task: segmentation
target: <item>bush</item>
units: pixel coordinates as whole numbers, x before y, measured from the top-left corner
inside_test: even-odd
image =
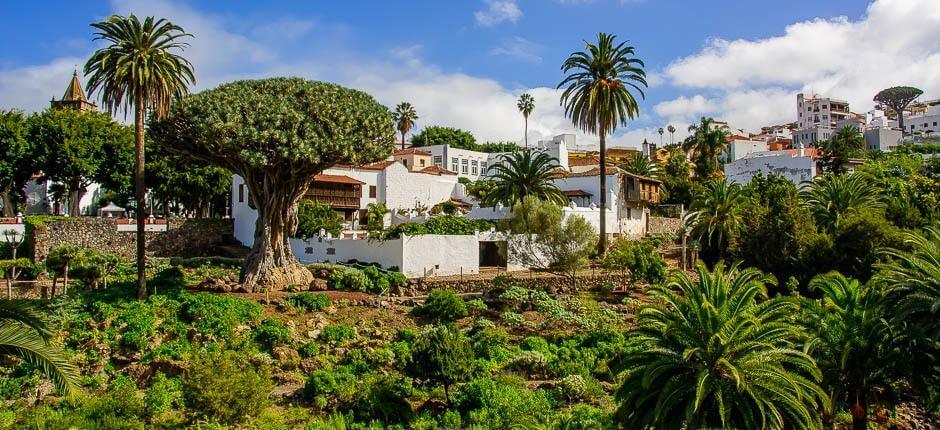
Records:
[[[413,309],[413,314],[418,315],[425,316],[437,322],[452,322],[456,320],[467,316],[468,312],[466,304],[463,299],[452,290],[433,290],[429,294],[424,304]]]
[[[387,275],[378,268],[374,266],[370,266],[363,269],[362,272],[369,280],[371,284],[369,291],[376,294],[387,294],[390,290],[391,286]]]
[[[342,216],[328,205],[308,202],[303,202],[298,205],[297,221],[298,221],[296,236],[304,239],[318,235],[321,229],[335,237],[340,235],[344,222]]]
[[[155,335],[157,327],[157,317],[153,308],[148,302],[131,302],[123,311],[116,321],[117,326],[124,326],[121,330],[121,345],[132,349],[136,351],[143,351]]]
[[[354,339],[356,335],[355,330],[350,326],[343,324],[332,324],[323,328],[319,336],[320,339],[326,342],[342,342],[348,340]]]
[[[144,404],[148,415],[152,416],[179,408],[183,405],[182,382],[177,378],[168,378],[162,373],[157,373],[153,380],[144,397]]]
[[[275,347],[280,346],[287,345],[291,342],[292,336],[291,329],[284,323],[279,320],[272,318],[265,318],[254,330],[254,338],[261,346],[265,351],[272,352]]]
[[[204,336],[214,339],[224,339],[234,335],[236,326],[252,324],[259,321],[263,313],[263,306],[256,302],[227,295],[217,295],[203,292],[196,294],[181,294],[182,307],[181,314],[184,319],[189,322]]]
[[[666,276],[667,263],[656,250],[657,244],[649,240],[633,241],[626,239],[618,239],[611,247],[604,259],[603,263],[605,268],[620,271],[625,275],[629,273],[631,281],[641,280],[650,284],[657,284],[663,282]]]
[[[303,358],[308,358],[316,356],[320,353],[320,348],[318,344],[314,342],[308,342],[300,347],[298,350],[299,355]]]
[[[204,352],[193,357],[188,368],[182,376],[182,383],[184,398],[188,407],[198,415],[213,419],[225,424],[237,424],[248,418],[256,416],[268,406],[270,393],[274,385],[270,378],[268,369],[264,366],[256,367],[249,363],[246,357],[234,351]]]
[[[359,385],[360,379],[356,376],[348,366],[338,366],[334,368],[321,369],[311,372],[307,377],[303,391],[305,398],[312,400],[319,409],[334,408],[338,405],[347,404],[355,397],[360,388]]]
[[[543,390],[530,391],[525,389],[521,380],[517,378],[501,378],[497,379],[481,378],[472,381],[461,387],[456,397],[455,402],[460,410],[467,411],[468,420],[465,424],[469,427],[479,426],[481,428],[511,428],[515,424],[522,422],[546,422],[554,413],[547,395]]]
[[[334,269],[331,275],[330,282],[332,288],[339,290],[369,292],[373,285],[369,278],[360,270],[354,268],[344,267]]]
[[[474,353],[469,341],[463,333],[454,327],[444,326],[436,326],[425,329],[416,341],[412,349],[412,361],[408,371],[415,377],[434,382],[443,386],[446,400],[450,403],[450,387],[469,378],[473,368]]]
[[[293,306],[308,312],[317,312],[322,311],[329,307],[330,303],[328,296],[321,294],[316,294],[309,292],[300,292],[302,293],[292,294],[287,298],[287,302]]]

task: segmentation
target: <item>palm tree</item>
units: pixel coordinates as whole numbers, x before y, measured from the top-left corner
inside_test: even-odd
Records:
[[[643,62],[635,56],[635,48],[623,42],[615,43],[616,36],[600,32],[596,44],[586,42],[585,51],[572,53],[562,65],[562,71],[569,74],[559,83],[558,88],[566,87],[561,97],[566,116],[570,117],[573,123],[585,132],[598,134],[600,150],[600,237],[598,243],[598,254],[603,255],[606,249],[607,168],[606,161],[606,135],[615,131],[618,125],[626,127],[628,119],[632,119],[639,115],[639,107],[631,88],[645,98],[642,88],[647,86]]]
[[[674,144],[674,133],[676,130],[676,128],[672,125],[671,124],[667,126],[667,130],[670,134],[670,145]]]
[[[660,147],[664,146],[663,145],[663,140],[664,128],[660,127],[658,130],[658,134],[660,135]]]
[[[415,110],[411,104],[407,102],[401,102],[396,106],[396,110],[393,114],[393,119],[396,123],[397,129],[401,135],[401,149],[405,149],[405,135],[415,126],[415,120],[419,119],[419,118]]]
[[[126,113],[130,106],[134,107],[136,133],[135,138],[136,149],[135,182],[136,193],[138,298],[143,298],[146,293],[146,263],[144,230],[146,217],[144,204],[146,196],[145,171],[144,118],[148,111],[157,119],[165,116],[174,98],[179,98],[188,93],[188,85],[195,82],[192,64],[178,53],[189,46],[180,39],[192,36],[167,20],[148,17],[142,22],[134,15],[126,17],[114,15],[103,21],[90,25],[96,29],[95,40],[104,40],[109,44],[92,54],[84,68],[85,75],[91,74],[87,85],[90,93],[100,90],[104,107],[111,113],[122,108]]]
[[[511,207],[527,196],[534,196],[541,200],[547,200],[562,205],[568,203],[568,199],[552,181],[553,171],[560,167],[557,160],[543,152],[525,149],[501,155],[498,162],[491,165],[487,170],[490,180],[494,183],[493,188],[484,197],[480,204],[487,206],[494,206],[498,203]]]
[[[890,390],[899,376],[895,371],[898,360],[897,349],[893,347],[891,328],[886,319],[886,307],[879,289],[862,285],[856,280],[849,280],[836,271],[816,276],[809,282],[809,289],[817,291],[822,295],[819,300],[806,300],[804,323],[812,334],[809,349],[823,375],[823,385],[833,402],[849,405],[853,418],[853,430],[866,430],[869,405],[877,392]]]
[[[767,298],[767,286],[776,284],[773,277],[752,268],[740,269],[737,263],[727,267],[720,261],[710,273],[702,262],[696,266],[698,276],[694,278],[681,271],[674,271],[665,285],[651,287],[648,291],[651,301],[640,306],[636,313],[636,328],[630,333],[631,347],[616,366],[625,370],[625,376],[616,396],[621,401],[616,415],[624,428],[690,429],[705,428],[780,429],[785,428],[816,429],[821,426],[818,410],[829,407],[826,395],[818,385],[821,375],[812,358],[797,347],[803,335],[798,326],[791,323],[792,314],[798,310],[797,301],[785,298]]]
[[[810,209],[818,225],[830,230],[838,227],[842,219],[847,215],[865,208],[877,208],[882,206],[877,188],[870,185],[861,174],[851,173],[853,174],[837,175],[827,174],[818,177],[800,192],[805,206]]]
[[[636,175],[654,178],[658,177],[659,173],[659,167],[657,163],[641,153],[635,153],[622,164],[619,167],[628,172]]]
[[[688,130],[691,134],[683,143],[683,148],[696,165],[696,175],[704,179],[708,178],[719,172],[719,156],[728,151],[727,130],[723,127],[716,126],[712,118],[701,117],[699,125],[693,124],[689,126]]]
[[[528,118],[535,106],[534,99],[531,95],[527,93],[522,93],[519,98],[517,104],[519,111],[523,114],[525,122],[525,147],[528,148],[527,137],[528,139],[527,128],[527,124]]]
[[[72,392],[78,383],[78,379],[75,367],[69,362],[65,351],[50,344],[49,340],[52,334],[39,310],[28,301],[20,300],[0,300],[0,356],[14,356],[41,370],[46,377],[50,378],[56,387],[68,393]]]
[[[888,286],[890,298],[894,308],[894,317],[897,322],[909,322],[915,325],[925,325],[924,330],[936,341],[940,341],[940,227],[927,227],[922,235],[912,232],[903,233],[905,247],[910,250],[896,249],[889,249],[884,252],[894,261],[879,265],[880,272],[876,275],[876,279]]]
[[[845,173],[850,157],[857,156],[861,153],[864,147],[864,140],[857,127],[845,126],[840,129],[827,140],[819,143],[820,148],[824,154],[821,163],[827,172],[837,174]]]
[[[723,258],[731,238],[741,229],[743,221],[742,217],[743,207],[747,199],[740,185],[717,179],[706,182],[704,192],[696,197],[692,202],[690,209],[693,210],[691,235],[699,240],[704,247],[708,247],[712,257]]]

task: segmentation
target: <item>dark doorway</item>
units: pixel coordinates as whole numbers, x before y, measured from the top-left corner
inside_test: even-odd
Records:
[[[507,245],[505,241],[481,241],[479,244],[479,265],[481,268],[486,267],[490,267],[507,268]]]

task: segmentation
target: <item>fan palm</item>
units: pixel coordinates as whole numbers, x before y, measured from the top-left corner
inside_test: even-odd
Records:
[[[641,153],[634,154],[619,166],[626,171],[633,174],[653,178],[658,177],[659,171],[659,167],[657,163]]]
[[[713,254],[717,254],[717,258],[722,258],[730,240],[742,228],[742,220],[743,206],[747,199],[740,185],[717,179],[706,183],[704,192],[700,194],[693,200],[690,208],[693,212],[692,217],[692,228],[691,235],[699,240],[703,245],[707,245]]]
[[[880,271],[875,279],[888,286],[894,309],[895,318],[900,322],[907,321],[917,324],[926,324],[925,331],[931,334],[934,340],[940,340],[940,227],[926,228],[923,235],[911,232],[904,233],[904,244],[911,250],[889,249],[885,251],[894,261],[879,265]]]
[[[801,196],[804,201],[804,205],[812,212],[817,225],[830,230],[838,227],[842,219],[847,215],[865,208],[877,208],[883,206],[878,197],[878,192],[877,188],[868,183],[861,174],[852,174],[838,175],[826,174],[818,177],[801,191]]]
[[[602,256],[606,248],[606,211],[607,207],[606,178],[606,136],[615,131],[618,125],[626,127],[628,120],[639,116],[639,107],[632,90],[645,98],[642,88],[647,86],[643,62],[635,56],[635,48],[623,42],[615,43],[616,36],[600,32],[596,44],[586,42],[585,51],[572,53],[562,65],[562,71],[568,75],[559,83],[558,88],[565,87],[561,97],[561,103],[564,107],[566,116],[570,117],[574,125],[586,132],[598,134],[600,154],[600,220],[600,239],[598,243],[598,254]]]
[[[818,385],[821,375],[812,358],[797,348],[803,334],[791,321],[791,316],[798,308],[797,301],[785,298],[767,299],[767,286],[775,283],[773,277],[752,268],[740,269],[736,263],[727,267],[720,261],[710,273],[702,262],[697,265],[697,279],[676,270],[665,285],[655,286],[647,291],[652,300],[637,309],[636,327],[629,336],[635,347],[624,354],[617,366],[625,371],[623,382],[617,393],[620,405],[616,415],[625,428],[697,429],[704,428],[780,429],[784,428],[815,429],[821,426],[817,410],[828,407],[826,395]]]
[[[68,360],[65,351],[49,344],[51,333],[42,315],[35,306],[25,300],[0,300],[0,356],[14,356],[39,369],[53,382],[56,387],[68,393],[74,391],[78,379],[75,368]]]
[[[660,147],[664,146],[663,145],[663,136],[665,131],[664,128],[660,127],[658,130],[658,134],[660,135]]]
[[[113,112],[122,108],[126,113],[131,105],[134,109],[136,134],[135,139],[136,148],[135,180],[136,196],[138,297],[142,298],[146,293],[146,274],[144,229],[146,217],[144,204],[146,195],[145,174],[144,117],[148,111],[156,118],[161,118],[167,113],[174,98],[180,98],[188,92],[187,86],[195,82],[192,64],[178,53],[189,46],[180,39],[192,36],[179,27],[164,19],[145,18],[142,23],[134,14],[125,17],[114,15],[103,21],[91,25],[96,31],[94,40],[104,40],[108,45],[94,52],[84,66],[84,73],[90,75],[88,86],[89,92],[100,91],[103,104],[108,111]]]
[[[876,391],[888,391],[896,377],[894,370],[898,359],[896,349],[892,347],[891,328],[886,319],[886,310],[882,295],[878,289],[862,285],[856,280],[849,280],[836,271],[816,276],[809,282],[809,289],[821,292],[821,298],[817,300],[807,300],[804,323],[813,335],[809,350],[823,373],[823,384],[833,402],[849,405],[853,416],[853,429],[866,430],[869,406]]]
[[[413,106],[407,102],[402,102],[397,105],[392,117],[396,123],[396,127],[401,135],[401,148],[405,150],[405,135],[415,126],[415,121],[419,118]]]
[[[674,133],[676,130],[676,128],[672,125],[671,124],[667,126],[667,130],[670,134],[670,145],[674,144]]]
[[[712,118],[701,117],[699,124],[693,124],[688,127],[690,135],[683,144],[683,148],[695,163],[697,176],[707,179],[719,172],[719,159],[722,154],[728,151],[727,130],[723,127],[716,126]]]
[[[542,152],[525,149],[501,155],[498,162],[490,165],[487,171],[490,179],[494,183],[493,188],[484,197],[481,203],[485,206],[493,206],[498,203],[511,207],[527,196],[533,196],[541,200],[546,200],[562,205],[567,203],[568,199],[552,181],[553,171],[560,167],[556,159]]]
[[[527,93],[523,93],[519,98],[517,105],[519,111],[523,114],[525,122],[525,127],[524,131],[525,135],[524,139],[525,143],[525,147],[528,148],[528,141],[527,124],[528,118],[535,106],[534,99],[531,95]]]

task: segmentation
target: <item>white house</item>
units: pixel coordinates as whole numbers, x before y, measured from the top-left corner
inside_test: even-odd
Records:
[[[732,183],[746,184],[755,176],[759,174],[767,175],[772,174],[782,176],[797,184],[807,181],[812,181],[817,173],[817,151],[813,148],[801,149],[792,150],[769,151],[751,154],[746,157],[729,162],[724,165],[724,171],[726,180]]]
[[[476,181],[485,177],[487,173],[487,168],[497,162],[504,153],[489,153],[457,148],[446,145],[435,145],[417,148],[421,151],[429,153],[431,157],[431,165],[455,173],[460,177]],[[550,139],[538,141],[532,149],[549,155],[557,159],[560,166],[568,170],[568,149],[575,146],[575,134],[560,134]],[[399,156],[393,155],[397,160]],[[409,150],[399,151],[403,153]]]

